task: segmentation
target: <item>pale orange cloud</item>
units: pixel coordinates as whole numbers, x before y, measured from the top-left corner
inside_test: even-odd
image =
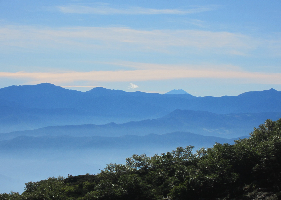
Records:
[[[48,82],[61,85],[62,84],[67,84],[78,81],[96,82],[129,82],[140,81],[163,80],[173,79],[192,78],[197,78],[230,79],[234,80],[239,78],[239,81],[250,83],[267,84],[281,84],[281,73],[267,73],[251,72],[228,70],[229,71],[219,69],[215,70],[203,69],[178,69],[148,69],[140,70],[118,71],[101,71],[79,72],[73,72],[75,71],[59,73],[21,72],[10,73],[12,72],[0,72],[0,77],[6,78],[17,79],[21,79],[28,80],[29,83],[35,83]]]

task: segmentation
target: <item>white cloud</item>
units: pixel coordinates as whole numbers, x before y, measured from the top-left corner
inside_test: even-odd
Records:
[[[139,87],[139,86],[136,85],[132,83],[130,83],[129,89],[135,89]]]
[[[136,7],[114,8],[107,5],[84,6],[82,5],[68,5],[66,6],[59,6],[57,7],[59,11],[63,13],[80,14],[90,14],[111,15],[115,14],[136,15],[149,15],[166,14],[181,15],[197,13],[209,11],[214,9],[216,7],[212,6],[195,6],[191,8],[187,9],[158,9],[148,8]]]
[[[80,27],[58,28],[57,29],[48,27],[42,28],[27,26],[6,26],[4,27],[0,27],[0,44],[5,52],[9,48],[17,47],[33,49],[38,49],[39,47],[43,51],[51,48],[76,51],[84,50],[88,51],[102,49],[116,49],[126,51],[130,50],[131,51],[158,51],[163,52],[168,51],[175,51],[174,47],[178,47],[188,49],[192,52],[193,48],[199,51],[206,50],[213,52],[211,53],[218,52],[224,54],[243,55],[247,55],[248,51],[256,49],[262,42],[245,35],[227,32],[217,32],[193,30],[139,30],[122,27]]]

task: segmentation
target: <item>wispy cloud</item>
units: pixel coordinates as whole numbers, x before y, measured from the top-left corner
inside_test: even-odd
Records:
[[[117,71],[102,71],[80,72],[73,71],[69,72],[59,73],[42,73],[18,72],[14,73],[6,72],[0,72],[0,77],[14,79],[25,80],[29,83],[34,83],[48,82],[60,85],[64,85],[79,81],[83,81],[86,82],[96,84],[104,82],[129,82],[140,81],[161,80],[190,78],[209,79],[209,78],[216,79],[239,80],[239,82],[251,83],[266,84],[281,84],[281,73],[266,73],[250,72],[239,70],[210,69],[210,67],[205,69],[201,68],[197,69],[195,65],[193,68],[187,69],[175,66],[175,69],[149,69],[139,70]]]
[[[183,15],[197,13],[209,11],[215,9],[215,7],[213,6],[194,6],[188,9],[155,9],[151,8],[135,7],[129,7],[117,8],[111,7],[108,5],[96,5],[92,6],[76,5],[68,5],[66,6],[58,6],[57,8],[60,12],[64,13],[79,14],[89,14],[110,15],[118,14],[129,15],[155,15],[162,14],[179,15]]]
[[[197,19],[187,18],[186,17],[184,18],[178,19],[180,18],[175,19],[171,18],[172,19],[168,19],[168,22],[179,25],[180,26],[186,26],[187,24],[195,26],[201,28],[206,28],[210,27],[210,24],[205,21]]]
[[[171,47],[179,47],[187,49],[208,50],[225,54],[246,55],[249,51],[258,47],[261,42],[246,35],[227,32],[217,32],[193,30],[139,30],[123,27],[82,27],[60,28],[55,29],[47,27],[41,28],[29,26],[8,26],[0,28],[0,43],[3,49],[6,51],[8,47],[36,48],[47,49],[49,48],[64,49],[75,51],[83,49],[89,51],[89,50],[104,49],[113,49],[124,50],[128,49],[138,51],[172,51]]]
[[[102,64],[110,64],[110,65],[126,67],[131,68],[135,70],[183,70],[187,69],[190,70],[205,70],[209,69],[222,71],[239,71],[243,70],[240,67],[228,64],[229,65],[223,64],[224,65],[215,64],[217,65],[209,64],[198,64],[194,65],[190,64],[167,64],[147,63],[135,62],[125,61],[117,61],[113,62],[109,62],[99,63]]]

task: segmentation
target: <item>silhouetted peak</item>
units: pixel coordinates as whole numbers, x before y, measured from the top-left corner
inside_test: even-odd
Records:
[[[243,97],[248,96],[246,97],[251,96],[266,96],[270,95],[281,94],[281,92],[278,91],[272,88],[268,90],[258,91],[251,91],[240,94],[239,96],[245,96]]]
[[[96,92],[110,90],[103,87],[95,87],[90,90],[86,92]]]
[[[170,91],[164,94],[189,94],[187,92],[181,89],[174,89]]]
[[[123,94],[127,92],[120,90],[115,90],[109,89],[102,87],[96,87],[86,92],[87,93],[97,95],[110,95]]]
[[[278,91],[273,88],[269,89],[268,91],[272,92],[276,92]]]
[[[15,85],[7,87],[0,89],[3,90],[13,92],[35,92],[42,91],[40,92],[48,91],[65,90],[67,90],[63,88],[50,83],[39,83],[41,84],[33,85]]]
[[[36,90],[38,92],[46,92],[50,93],[57,92],[69,91],[69,89],[66,89],[60,86],[55,85],[50,83],[39,83],[41,84],[33,85],[25,85],[26,89]]]

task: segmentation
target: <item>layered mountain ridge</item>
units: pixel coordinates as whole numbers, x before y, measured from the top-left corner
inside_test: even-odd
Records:
[[[65,89],[61,87],[46,83],[37,85],[17,86],[12,86],[0,89],[0,107],[1,111],[0,116],[0,133],[4,133],[21,130],[28,130],[50,126],[93,124],[104,124],[112,122],[119,123],[149,119],[154,119],[162,117],[178,109],[182,110],[205,111],[219,114],[277,112],[281,112],[281,92],[272,89],[263,91],[248,92],[235,96],[211,97],[197,97],[190,95],[165,94],[136,92],[127,92],[120,90],[114,90],[98,87],[86,92]]]
[[[17,186],[22,189],[25,182],[48,178],[48,176],[74,174],[97,173],[110,162],[120,163],[133,154],[146,154],[151,155],[167,152],[181,146],[194,145],[195,149],[212,147],[216,142],[223,143],[233,143],[234,139],[244,138],[267,119],[278,120],[281,116],[281,92],[273,89],[262,91],[247,92],[236,96],[210,97],[196,97],[189,94],[165,94],[138,92],[127,92],[119,90],[114,90],[98,87],[86,92],[81,92],[67,89],[47,83],[37,85],[13,86],[0,89],[0,140],[1,174],[5,174],[4,180],[0,180],[0,185],[6,185],[9,189]]]

